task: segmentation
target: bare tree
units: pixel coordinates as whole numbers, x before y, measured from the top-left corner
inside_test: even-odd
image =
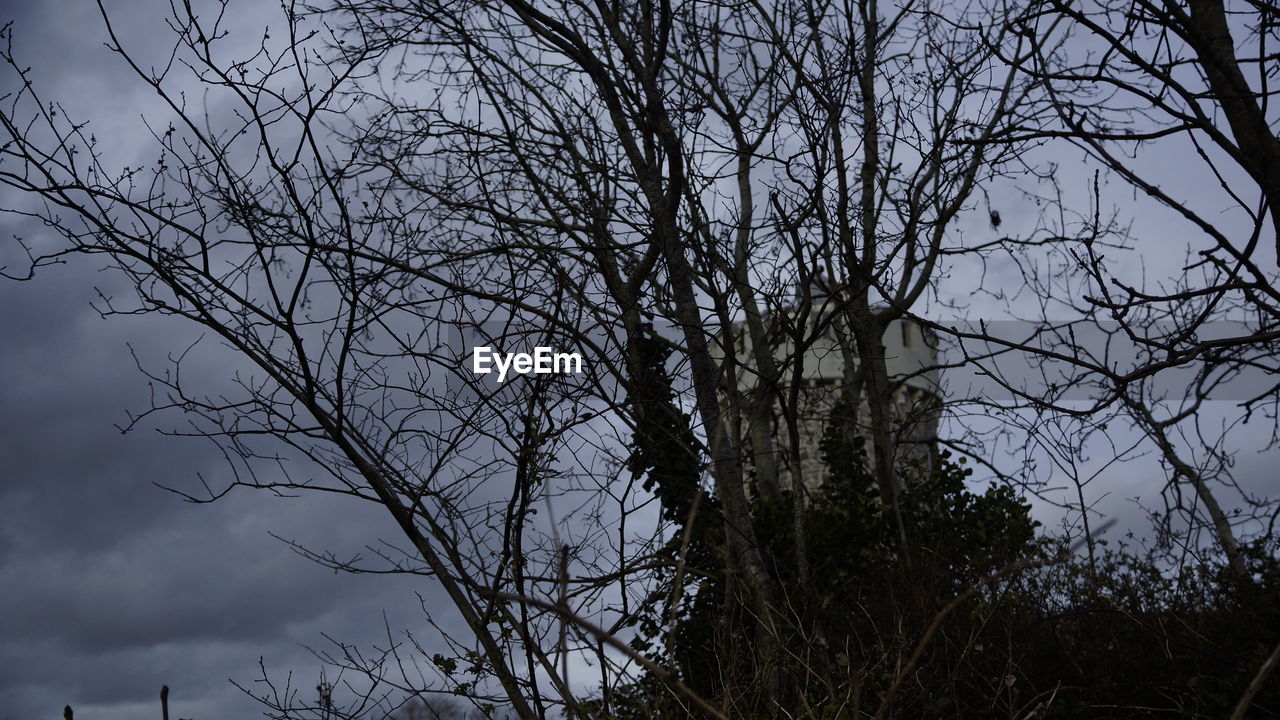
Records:
[[[65,242],[57,248],[32,247],[31,270],[76,254],[101,256],[133,284],[137,301],[104,300],[103,312],[169,314],[204,327],[242,362],[227,393],[189,386],[180,364],[152,372],[155,408],[184,412],[196,433],[219,441],[238,473],[232,486],[182,492],[204,502],[241,485],[276,492],[335,492],[384,507],[404,536],[367,564],[300,547],[311,558],[341,570],[418,573],[436,582],[467,629],[455,638],[424,608],[450,653],[429,653],[409,635],[370,658],[343,644],[326,657],[373,683],[352,691],[381,711],[390,698],[453,691],[484,710],[507,704],[518,718],[585,714],[574,672],[589,657],[606,690],[641,669],[652,673],[680,705],[708,716],[770,716],[808,701],[797,688],[826,683],[832,699],[850,691],[830,679],[850,659],[806,621],[804,583],[784,588],[752,517],[752,494],[779,495],[784,471],[801,494],[798,417],[805,350],[822,332],[836,334],[849,373],[842,390],[864,417],[879,496],[906,558],[909,540],[897,503],[902,487],[883,337],[890,324],[930,300],[950,256],[991,251],[951,233],[983,182],[1013,170],[1021,158],[1027,96],[1041,81],[1019,74],[1033,44],[1011,11],[978,3],[806,3],[396,2],[341,0],[319,9],[286,2],[283,33],[265,34],[246,57],[228,58],[224,3],[173,6],[174,44],[166,66],[153,69],[122,47],[104,10],[113,48],[168,108],[168,123],[150,127],[159,159],[144,168],[109,168],[93,130],[42,97],[11,50],[4,55],[17,90],[4,99],[0,179],[34,199],[19,209]],[[726,659],[718,697],[706,698],[626,642],[662,572],[712,574],[687,557],[697,522],[727,586],[716,633]],[[470,343],[509,349],[548,344],[582,351],[589,371],[578,377],[532,375],[496,386],[471,373]],[[916,643],[887,628],[894,647],[858,666],[877,673]],[[807,573],[802,511],[797,509],[792,563]],[[263,700],[288,717],[292,695]],[[679,580],[669,594],[672,617],[685,594]],[[737,326],[751,342],[731,341]]]
[[[623,8],[590,3],[492,4],[351,2],[339,4],[362,47],[396,48],[394,73],[408,88],[423,82],[456,88],[447,105],[374,86],[360,101],[384,121],[357,142],[378,152],[369,172],[386,173],[391,191],[431,197],[430,213],[481,225],[498,237],[520,239],[518,253],[538,256],[556,277],[582,277],[580,288],[600,290],[592,302],[617,318],[626,338],[623,378],[632,399],[643,385],[636,353],[648,318],[663,319],[676,329],[676,355],[684,366],[709,459],[710,479],[723,516],[726,557],[750,626],[747,633],[725,632],[731,646],[749,637],[758,666],[770,667],[794,621],[759,549],[748,507],[748,467],[762,496],[779,492],[778,430],[797,452],[796,410],[805,348],[822,332],[838,331],[851,376],[846,385],[856,407],[864,397],[883,503],[896,515],[897,477],[883,334],[893,320],[926,297],[947,255],[973,251],[947,232],[982,181],[1017,161],[1019,144],[1006,141],[1028,88],[996,63],[992,38],[976,30],[993,19],[976,7],[922,4],[897,8],[886,17],[875,3],[712,6],[647,4]],[[783,691],[777,671],[765,671],[763,685],[749,676],[741,686],[763,688],[766,706]],[[739,319],[750,342],[743,347],[722,340]],[[1017,57],[1022,39],[1011,32],[993,41]],[[808,292],[824,270],[829,295],[816,300]],[[799,531],[795,561],[804,567],[803,535]],[[784,408],[781,429],[770,422],[775,408]]]
[[[1026,317],[1041,326],[1031,339],[968,333],[1003,350],[1027,351],[1055,368],[1036,390],[1011,382],[1011,388],[1033,404],[1080,418],[1085,432],[1117,413],[1147,436],[1169,471],[1164,526],[1180,515],[1190,524],[1179,536],[1188,539],[1207,526],[1238,578],[1250,576],[1237,532],[1246,523],[1256,532],[1274,526],[1273,503],[1242,491],[1231,475],[1230,433],[1256,413],[1272,419],[1274,441],[1277,304],[1274,244],[1280,221],[1276,180],[1280,148],[1274,104],[1276,10],[1265,2],[1034,2],[1012,27],[1035,48],[1025,58],[1003,57],[1036,80],[1044,110],[1021,138],[1070,141],[1102,170],[1132,187],[1154,209],[1165,208],[1183,223],[1184,236],[1152,238],[1146,228],[1131,229],[1109,213],[1096,175],[1087,209],[1051,218],[1037,230],[1041,235],[1076,238],[1057,259],[1023,262],[1024,280],[1040,298],[1055,298],[1059,322],[1046,324],[1048,315]],[[1135,273],[1122,265],[1127,250],[1160,247],[1155,277]],[[1237,399],[1242,412],[1215,430],[1207,422],[1208,401]],[[1188,177],[1200,175],[1206,182],[1180,182],[1166,174],[1173,157]],[[1233,515],[1221,498],[1225,493],[1256,512]],[[1162,261],[1185,250],[1180,266]],[[1170,246],[1185,237],[1186,248]]]

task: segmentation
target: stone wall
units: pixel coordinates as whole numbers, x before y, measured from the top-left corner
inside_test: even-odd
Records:
[[[797,415],[799,447],[792,449],[788,429],[779,407],[774,410],[773,425],[774,451],[779,459],[779,484],[784,491],[792,488],[797,466],[806,488],[811,491],[822,485],[828,475],[828,468],[822,457],[820,444],[841,391],[840,386],[833,380],[806,381],[800,392]],[[906,478],[928,469],[932,459],[939,422],[939,410],[936,396],[924,389],[903,385],[894,392],[891,407],[895,449],[895,466]],[[864,396],[857,417],[861,419],[870,418],[869,406]],[[866,428],[864,434],[868,456],[873,451],[870,430]]]
[[[911,321],[899,319],[891,322],[883,337],[886,369],[891,378],[899,378],[891,401],[892,427],[895,437],[895,466],[907,482],[911,474],[926,470],[933,459],[940,414],[939,391],[939,371],[936,366],[936,343],[928,333]],[[805,487],[811,490],[820,486],[828,474],[819,446],[845,378],[846,357],[837,343],[834,330],[829,329],[806,345],[801,362],[801,386],[797,412],[798,448],[791,448],[788,428],[778,405],[774,407],[770,437],[774,438],[770,449],[751,448],[750,453],[770,452],[778,457],[779,485],[784,490],[791,488],[798,471]],[[794,362],[796,351],[784,337],[772,351],[780,367],[789,368]],[[750,342],[741,327],[735,327],[733,342],[739,358],[751,358]],[[753,393],[756,377],[742,371],[738,377],[731,379],[740,394]],[[869,408],[864,397],[858,412],[858,418],[870,418]],[[869,431],[864,431],[868,453],[873,450]],[[756,460],[748,456],[745,461],[749,468]],[[725,406],[731,418],[737,413]]]

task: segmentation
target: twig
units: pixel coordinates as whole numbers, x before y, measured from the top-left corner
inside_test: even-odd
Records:
[[[1269,676],[1280,663],[1280,644],[1279,642],[1268,658],[1260,668],[1240,699],[1229,720],[1243,720],[1245,713]]]
[[[676,693],[686,699],[709,717],[718,720],[728,720],[727,716],[722,713],[707,700],[684,684],[669,670],[657,664],[618,639],[611,633],[575,613],[565,605],[511,593],[494,593],[486,589],[478,591],[500,600],[526,604],[556,613],[566,620],[588,632],[598,640],[621,652],[651,672]]]

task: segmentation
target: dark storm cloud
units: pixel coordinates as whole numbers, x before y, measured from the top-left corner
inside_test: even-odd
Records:
[[[384,615],[394,628],[421,623],[414,590],[430,590],[410,578],[340,575],[314,565],[270,537],[269,532],[347,557],[382,537],[394,537],[394,527],[374,508],[335,498],[274,499],[260,493],[238,492],[213,505],[191,505],[155,483],[196,491],[198,473],[217,485],[229,476],[224,459],[207,441],[163,436],[156,429],[182,423],[174,415],[124,436],[115,428],[148,404],[148,387],[128,350],[131,345],[146,367],[161,368],[168,354],[189,345],[199,331],[171,319],[154,316],[101,318],[90,305],[100,293],[128,298],[130,290],[95,258],[73,258],[69,265],[44,269],[31,283],[0,282],[0,513],[0,717],[15,720],[56,717],[68,702],[84,717],[109,720],[155,715],[160,684],[170,684],[178,716],[205,719],[258,716],[260,709],[227,682],[229,677],[251,685],[261,656],[272,671],[294,672],[304,688],[318,676],[320,664],[303,646],[323,647],[326,637],[364,643],[384,636]],[[48,97],[65,102],[68,115],[90,118],[123,165],[150,152],[136,122],[150,101],[103,45],[105,38],[94,2],[64,1],[2,4],[0,23],[16,20],[15,46]],[[162,48],[161,3],[109,5],[142,55]],[[0,263],[12,272],[22,265],[14,237],[42,249],[54,245],[45,228],[14,216],[0,216]],[[205,391],[227,377],[212,343],[207,357],[195,357],[187,380]]]
[[[126,420],[124,409],[144,404],[147,392],[124,343],[132,343],[141,357],[155,359],[191,333],[176,323],[156,317],[102,320],[88,305],[93,284],[109,287],[111,278],[86,266],[54,270],[32,284],[0,283],[0,332],[6,341],[0,356],[0,411],[3,415],[3,481],[0,485],[0,588],[4,588],[0,632],[0,697],[13,718],[47,716],[67,701],[125,715],[129,703],[150,699],[161,682],[190,697],[223,697],[207,707],[212,718],[252,709],[247,700],[224,694],[226,678],[252,679],[259,655],[311,666],[298,644],[322,644],[322,632],[350,641],[377,637],[384,607],[409,624],[413,619],[408,583],[337,575],[310,564],[268,536],[268,531],[347,554],[392,530],[373,509],[328,499],[273,500],[245,491],[212,505],[194,506],[154,486],[156,482],[192,489],[197,471],[216,481],[226,474],[222,459],[206,442],[161,436],[151,427],[123,436],[113,426]]]

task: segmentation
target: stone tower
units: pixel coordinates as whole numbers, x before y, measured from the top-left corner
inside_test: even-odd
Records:
[[[895,451],[894,465],[907,476],[928,467],[932,461],[940,418],[941,394],[937,364],[937,343],[931,332],[909,320],[895,320],[889,324],[883,337],[887,368],[893,390],[890,402]],[[780,490],[790,490],[797,467],[807,489],[811,490],[821,485],[828,473],[819,446],[835,406],[842,395],[846,378],[846,363],[834,330],[828,330],[817,337],[804,354],[797,405],[798,452],[794,453],[787,439],[788,430],[779,405],[773,408],[770,433],[774,443],[771,449],[778,461]],[[784,341],[775,349],[775,357],[781,362],[794,362],[794,351],[790,341]],[[749,351],[745,330],[738,325],[734,330],[739,353]],[[740,392],[751,392],[754,378],[742,373],[735,380]],[[862,418],[870,417],[867,401],[863,396],[857,415]],[[870,450],[871,440],[868,431],[864,436]]]

